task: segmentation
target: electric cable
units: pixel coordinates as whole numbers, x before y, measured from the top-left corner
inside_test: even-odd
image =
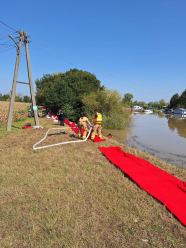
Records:
[[[18,31],[14,28],[4,22],[0,20],[0,24],[1,24],[6,27],[12,30],[17,33]]]

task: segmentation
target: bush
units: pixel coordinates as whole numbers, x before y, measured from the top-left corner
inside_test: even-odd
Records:
[[[91,118],[94,113],[94,110],[97,109],[103,114],[103,119],[104,127],[106,128],[117,129],[121,129],[125,128],[128,124],[129,116],[129,111],[125,108],[120,95],[118,92],[105,89],[101,90],[96,93],[90,93],[90,94],[83,97],[83,103],[85,106],[85,110],[89,118]]]

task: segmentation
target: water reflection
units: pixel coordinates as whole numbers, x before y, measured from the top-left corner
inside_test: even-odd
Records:
[[[186,119],[171,117],[173,118],[169,118],[168,121],[168,125],[171,130],[176,131],[178,132],[176,133],[178,133],[180,137],[186,138]]]
[[[174,118],[176,117],[161,115],[155,115],[151,114],[149,115],[141,114],[133,115],[132,121],[131,130],[128,140],[128,145],[144,151],[146,151],[170,163],[181,166],[186,168],[186,119]]]

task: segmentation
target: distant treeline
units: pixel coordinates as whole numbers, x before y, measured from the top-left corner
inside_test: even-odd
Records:
[[[164,99],[160,99],[162,100],[149,102],[147,103],[143,101],[135,101],[133,102],[133,106],[137,105],[143,107],[145,109],[152,108],[158,110],[159,110],[168,106],[168,104]]]
[[[139,101],[133,100],[133,95],[130,93],[126,93],[123,98],[123,102],[127,107],[127,105],[131,107],[136,106],[136,105],[139,106],[143,107],[145,109],[149,108],[158,109],[156,110],[161,109],[166,107],[171,108],[186,108],[186,88],[182,93],[180,96],[178,93],[177,93],[172,96],[170,100],[170,102],[167,102],[163,99],[159,100],[161,101],[148,102],[148,103],[143,101]]]
[[[169,107],[172,108],[178,108],[176,107],[186,108],[186,88],[182,93],[180,96],[178,93],[177,93],[173,95],[170,101]]]
[[[137,106],[143,107],[145,109],[151,108],[156,109],[161,109],[167,106],[168,106],[169,102],[168,104],[164,99],[162,99],[158,101],[153,101],[146,103],[148,102],[142,101],[133,100],[133,95],[130,93],[126,93],[123,98],[123,102],[125,105],[130,107]]]
[[[31,102],[31,98],[30,97],[25,95],[26,96],[16,95],[15,98],[15,102],[23,102],[27,103]],[[9,101],[10,99],[10,95],[8,94],[4,94],[0,93],[0,101]]]

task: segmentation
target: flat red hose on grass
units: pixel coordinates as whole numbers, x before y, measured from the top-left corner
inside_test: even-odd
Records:
[[[71,122],[67,119],[65,119],[64,123],[70,127],[77,135],[79,131],[79,129],[76,123],[72,122]],[[101,142],[106,140],[104,139],[100,138],[97,136],[95,136],[94,141],[95,142]],[[83,130],[82,131],[83,133]],[[89,138],[90,140],[90,137]]]
[[[115,147],[109,146],[111,147],[99,147],[99,149],[108,159],[112,163],[119,168],[135,182],[141,188],[147,192],[167,207],[168,210],[177,217],[177,218],[182,224],[186,226],[186,182],[180,180],[174,176],[157,167],[145,160],[137,157],[131,154],[125,152],[119,147]]]

